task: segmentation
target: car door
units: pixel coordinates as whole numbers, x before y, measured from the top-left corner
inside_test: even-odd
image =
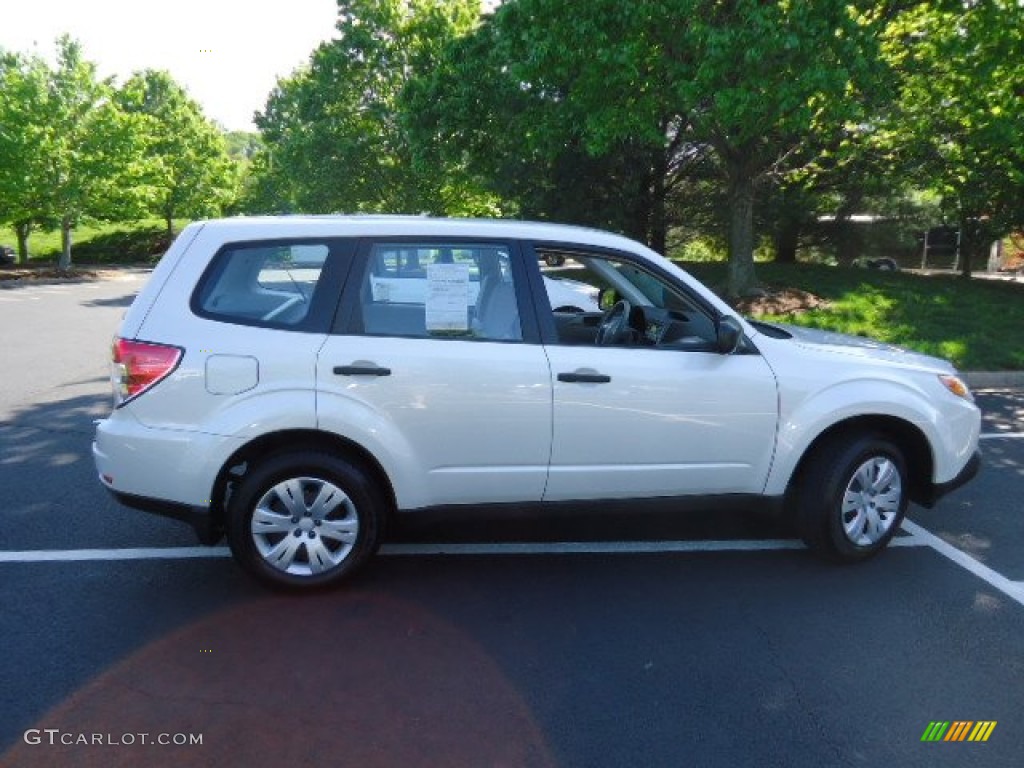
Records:
[[[317,365],[317,416],[319,428],[339,434],[367,448],[387,471],[401,508],[484,502],[540,501],[546,479],[551,439],[551,374],[528,299],[523,293],[525,271],[519,251],[506,243],[401,238],[363,241],[334,328],[320,352]]]
[[[630,329],[629,338],[605,345],[595,343],[600,313],[559,313],[541,306],[541,322],[553,375],[553,437],[550,472],[544,500],[761,493],[774,451],[777,418],[776,382],[772,370],[749,343],[732,354],[720,354],[715,347],[716,319],[712,312],[667,275],[650,270],[625,255],[567,253],[560,275],[589,282],[602,290],[606,305],[614,298],[631,299],[631,313],[644,327]]]

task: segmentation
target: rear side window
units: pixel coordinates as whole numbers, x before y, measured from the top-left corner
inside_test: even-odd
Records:
[[[227,246],[214,259],[193,300],[193,310],[201,316],[238,323],[293,328],[306,327],[317,304],[318,290],[323,282],[331,250],[329,243],[303,242],[277,242],[273,243],[251,243]]]
[[[403,243],[376,243],[370,249],[367,266],[360,287],[357,317],[358,332],[368,335],[468,339],[502,341],[521,341],[523,336],[518,307],[517,289],[508,249],[500,245],[463,243]]]

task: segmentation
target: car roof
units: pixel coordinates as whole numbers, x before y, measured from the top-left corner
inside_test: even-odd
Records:
[[[579,244],[653,254],[646,246],[625,237],[600,230],[572,225],[504,219],[440,218],[425,216],[394,215],[289,215],[273,216],[237,217],[196,222],[192,226],[202,227],[206,234],[226,241],[286,237],[423,236],[428,237],[527,239],[563,244]]]

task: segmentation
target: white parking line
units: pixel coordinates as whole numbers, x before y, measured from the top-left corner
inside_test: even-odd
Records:
[[[1024,433],[984,433],[980,435],[980,440],[999,439],[1024,439]]]
[[[1024,606],[1024,583],[1012,581],[979,561],[913,522],[905,519],[902,524],[903,529],[909,533],[914,538],[983,580],[1013,600]]]
[[[672,553],[779,551],[804,549],[801,541],[784,539],[765,540],[651,541],[540,542],[396,543],[383,545],[380,550],[381,556],[420,556],[439,555],[456,556],[479,555],[649,554]],[[231,557],[228,547],[200,547],[189,547],[0,551],[0,563],[19,563],[172,559],[210,559]],[[1024,583],[1012,581],[909,520],[903,520],[903,531],[909,535],[895,537],[889,546],[898,548],[929,547],[980,578],[1013,600],[1024,606]]]
[[[607,541],[517,542],[419,543],[395,543],[382,545],[379,554],[383,556],[468,555],[539,555],[562,554],[644,554],[706,552],[738,552],[799,550],[805,548],[801,541],[784,539],[763,540],[715,540],[699,541],[677,540]],[[55,562],[119,560],[220,558],[231,556],[228,547],[176,547],[172,548],[142,548],[0,551],[0,563]],[[927,542],[913,536],[906,536],[893,539],[891,546],[900,547],[929,546]]]
[[[210,558],[229,557],[231,552],[225,547],[179,547],[175,548],[136,548],[102,549],[50,550],[0,551],[0,563],[9,562],[59,562],[103,560],[173,559]]]

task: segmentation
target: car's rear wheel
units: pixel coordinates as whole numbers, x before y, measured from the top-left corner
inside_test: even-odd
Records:
[[[385,507],[371,480],[361,468],[326,453],[302,451],[280,454],[254,466],[242,479],[231,499],[228,512],[228,540],[234,557],[248,571],[267,584],[294,588],[324,586],[336,583],[348,576],[376,551],[382,534]]]
[[[863,435],[853,438],[839,436],[816,448],[798,478],[794,512],[799,533],[809,548],[828,559],[849,562],[864,560],[885,548],[898,529],[908,505],[906,463],[899,447],[886,438],[878,435]]]

